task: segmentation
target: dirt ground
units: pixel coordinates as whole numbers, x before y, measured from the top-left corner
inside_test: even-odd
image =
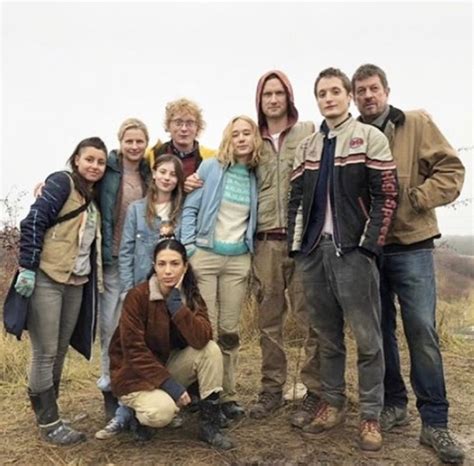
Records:
[[[420,425],[412,394],[409,409],[412,420],[409,425],[385,435],[383,448],[379,453],[362,454],[357,445],[357,405],[354,348],[349,341],[349,352],[347,385],[348,397],[348,416],[344,426],[324,434],[306,434],[291,427],[288,420],[296,406],[295,402],[289,403],[268,420],[258,421],[246,418],[227,430],[238,446],[229,452],[219,452],[197,440],[197,414],[187,414],[185,425],[178,429],[166,428],[159,431],[149,443],[136,443],[127,432],[111,440],[96,440],[93,433],[103,426],[102,399],[94,384],[99,372],[97,360],[89,365],[76,355],[72,355],[69,365],[84,365],[84,377],[80,381],[66,373],[60,403],[64,417],[72,418],[85,413],[85,418],[72,423],[88,435],[88,442],[69,448],[54,447],[40,440],[26,396],[25,387],[7,388],[3,385],[0,403],[0,465],[37,465],[41,464],[76,465],[249,465],[380,465],[439,465],[433,451],[418,444]],[[450,426],[467,453],[466,464],[474,464],[474,385],[472,381],[474,372],[474,341],[444,352],[446,378],[450,403]],[[242,403],[247,407],[254,398],[259,388],[260,355],[258,346],[256,342],[242,347],[238,384]],[[291,348],[289,379],[294,380],[300,352],[297,348]],[[405,350],[403,350],[404,367],[408,367]]]

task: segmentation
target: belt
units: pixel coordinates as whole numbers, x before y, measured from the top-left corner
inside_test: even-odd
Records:
[[[287,235],[286,233],[272,232],[261,232],[256,234],[256,236],[258,240],[265,240],[282,241],[286,241],[287,239]]]

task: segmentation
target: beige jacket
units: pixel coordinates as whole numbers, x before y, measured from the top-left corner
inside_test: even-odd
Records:
[[[448,142],[428,115],[419,111],[404,112],[405,118],[400,121],[389,121],[384,131],[389,141],[392,153],[396,162],[400,188],[399,205],[390,231],[387,237],[386,244],[400,244],[409,245],[427,239],[440,236],[436,215],[435,208],[448,204],[456,199],[459,195],[463,185],[465,169],[455,150]],[[403,115],[400,111],[391,107],[391,114],[399,112]]]
[[[85,211],[69,220],[55,225],[47,230],[45,234],[39,267],[42,270],[51,278],[60,283],[67,283],[71,275],[78,253],[87,218],[87,212]],[[84,199],[74,187],[72,179],[70,179],[71,187],[70,195],[57,216],[60,217],[78,208],[84,203]],[[96,254],[98,285],[99,291],[103,290],[102,274],[101,245],[101,223],[99,214],[96,229]]]
[[[289,130],[278,152],[268,138],[264,140],[263,153],[256,171],[258,184],[258,207],[257,232],[261,232],[279,228],[287,228],[287,216],[290,179],[297,146],[306,137],[314,132],[314,125],[310,122],[301,122],[296,124]]]

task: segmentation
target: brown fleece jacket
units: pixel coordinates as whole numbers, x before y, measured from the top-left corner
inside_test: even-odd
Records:
[[[172,319],[166,307],[166,302],[159,291],[155,275],[149,281],[141,284],[129,291],[125,299],[119,324],[112,338],[109,350],[111,383],[114,395],[119,397],[137,391],[153,390],[158,388],[171,377],[165,365],[172,350],[183,348],[175,344],[178,340],[196,349],[202,349],[212,338],[212,331],[204,301],[200,299],[201,303],[195,311],[183,304]]]

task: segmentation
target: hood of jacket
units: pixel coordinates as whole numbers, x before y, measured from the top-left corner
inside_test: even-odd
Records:
[[[258,81],[256,95],[256,104],[258,119],[258,126],[263,135],[267,132],[267,123],[266,118],[262,111],[261,107],[262,93],[265,82],[271,77],[277,77],[281,82],[286,90],[288,103],[288,125],[287,129],[293,126],[298,120],[298,112],[294,103],[294,93],[290,82],[286,74],[279,70],[270,70],[263,75]]]

